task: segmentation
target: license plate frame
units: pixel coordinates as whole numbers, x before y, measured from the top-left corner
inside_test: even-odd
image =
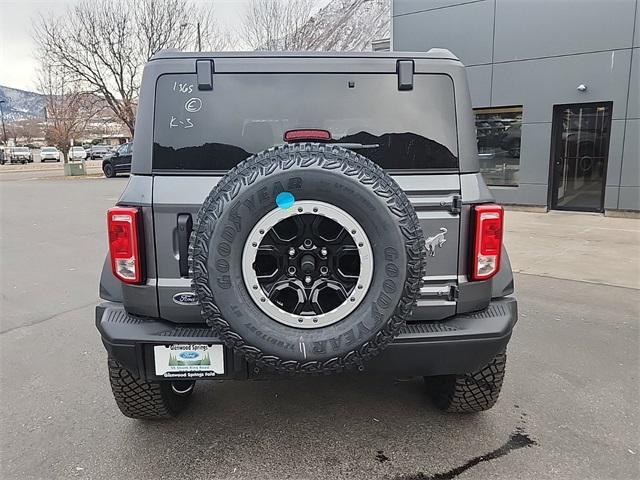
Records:
[[[170,378],[203,378],[220,376],[225,374],[225,352],[222,344],[201,344],[186,343],[178,344],[154,345],[153,350],[154,374],[159,377]]]

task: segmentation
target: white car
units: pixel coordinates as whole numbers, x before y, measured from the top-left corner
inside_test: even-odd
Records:
[[[33,157],[29,147],[11,147],[9,151],[9,159],[11,163],[20,163],[24,164],[33,162]]]
[[[83,160],[85,159],[87,155],[85,149],[81,146],[72,146],[69,151],[68,154],[68,160],[72,161],[77,160]]]
[[[52,160],[60,163],[61,156],[61,152],[55,147],[41,147],[40,154],[41,162],[46,162],[44,161]]]

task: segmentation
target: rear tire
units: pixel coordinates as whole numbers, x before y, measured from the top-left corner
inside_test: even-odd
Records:
[[[466,374],[434,377],[424,377],[429,389],[429,394],[437,408],[446,412],[469,413],[484,411],[491,409],[497,401],[500,393],[504,377],[506,362],[506,352],[504,351],[497,355],[486,365],[475,371]]]
[[[147,382],[137,378],[112,358],[108,358],[109,375],[112,391],[118,407],[124,416],[135,419],[165,419],[173,417],[184,410],[193,391],[195,382],[176,382],[175,388],[172,382]]]
[[[103,171],[105,175],[105,177],[110,178],[116,177],[116,173],[114,168],[112,164],[110,163],[106,163],[103,167]]]

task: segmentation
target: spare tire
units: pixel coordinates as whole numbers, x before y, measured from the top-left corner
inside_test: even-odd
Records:
[[[363,369],[364,362],[381,352],[398,333],[411,312],[419,291],[425,258],[424,238],[415,212],[403,191],[382,169],[364,157],[341,147],[308,142],[276,147],[251,156],[226,174],[210,193],[198,213],[190,240],[190,264],[193,288],[201,306],[202,316],[223,342],[258,367],[281,372],[337,372],[353,368]]]

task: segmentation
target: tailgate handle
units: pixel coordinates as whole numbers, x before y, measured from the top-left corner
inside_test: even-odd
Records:
[[[189,277],[188,254],[189,241],[193,225],[192,216],[189,214],[179,214],[177,218],[178,243],[179,263],[179,271],[181,277]]]

